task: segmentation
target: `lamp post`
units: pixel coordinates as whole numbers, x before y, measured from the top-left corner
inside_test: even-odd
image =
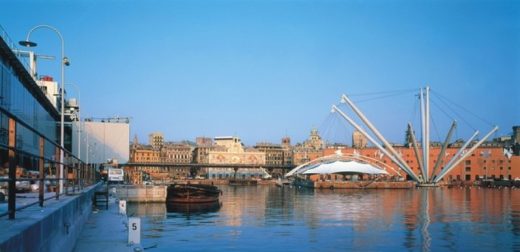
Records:
[[[32,28],[28,33],[25,41],[20,41],[19,44],[23,46],[30,47],[36,47],[37,43],[30,41],[30,36],[32,32],[38,29],[45,28],[55,32],[58,36],[61,42],[61,57],[62,61],[60,65],[61,65],[61,89],[60,94],[61,98],[61,108],[60,112],[61,116],[60,121],[60,148],[61,146],[60,155],[60,168],[59,189],[59,193],[63,193],[63,183],[64,173],[63,169],[64,157],[64,84],[65,82],[64,67],[69,65],[70,63],[67,57],[65,57],[64,48],[64,40],[60,32],[55,28],[49,25],[38,25]]]

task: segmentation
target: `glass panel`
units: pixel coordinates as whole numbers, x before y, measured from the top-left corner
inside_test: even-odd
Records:
[[[0,114],[0,144],[7,145],[8,145],[8,122],[9,124],[8,118],[5,114],[1,113]]]
[[[9,66],[3,62],[0,65],[0,106],[6,109],[31,127],[51,140],[56,141],[56,132],[57,126],[56,121],[47,110],[46,110],[20,81]],[[23,139],[25,145],[28,139]]]

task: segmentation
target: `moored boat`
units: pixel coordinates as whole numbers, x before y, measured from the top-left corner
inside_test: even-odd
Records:
[[[219,197],[223,192],[215,186],[209,185],[203,185],[195,184],[197,185],[185,184],[172,184],[167,187],[167,203],[206,203],[217,202],[219,201]]]

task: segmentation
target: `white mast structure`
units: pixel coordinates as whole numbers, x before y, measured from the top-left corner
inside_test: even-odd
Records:
[[[402,158],[376,128],[357,107],[346,95],[342,95],[341,102],[349,105],[352,110],[374,134],[378,140],[382,142],[383,146],[374,139],[353,120],[335,105],[332,106],[332,112],[336,112],[363,135],[373,144],[393,161],[398,167],[404,171],[415,181],[422,185],[434,185],[437,183],[485,141],[499,128],[496,126],[479,141],[472,146],[469,150],[465,151],[472,141],[479,133],[477,130],[463,145],[447,164],[442,168],[438,175],[435,174],[440,164],[452,134],[456,126],[456,122],[453,122],[442,148],[437,161],[431,173],[430,179],[429,158],[430,143],[429,134],[430,111],[429,100],[429,95],[430,87],[420,88],[420,95],[422,139],[422,161],[417,149],[417,142],[410,123],[409,128],[412,133],[413,143],[416,153],[417,163],[419,164],[422,175],[421,177],[417,176]]]
[[[405,165],[398,161],[396,157],[389,152],[390,151],[384,148],[376,141],[364,130],[356,123],[342,111],[337,107],[334,104],[332,107],[332,112],[337,112],[348,122],[360,132],[373,144],[381,151],[386,155],[404,171],[409,175],[416,181],[419,181],[419,179],[413,171],[404,163]]]

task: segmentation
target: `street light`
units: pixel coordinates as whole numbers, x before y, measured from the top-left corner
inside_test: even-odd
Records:
[[[61,108],[60,112],[61,116],[60,123],[60,148],[61,146],[60,155],[60,169],[59,192],[62,193],[63,191],[63,182],[64,174],[63,170],[64,154],[64,97],[64,85],[65,81],[64,70],[64,66],[70,66],[69,58],[65,57],[64,48],[64,41],[62,36],[60,32],[55,28],[49,25],[38,25],[31,29],[28,33],[25,41],[20,41],[19,44],[26,47],[36,47],[37,43],[30,41],[30,36],[32,32],[36,30],[41,28],[45,28],[55,32],[58,36],[61,42],[61,57],[62,61],[61,68]]]

